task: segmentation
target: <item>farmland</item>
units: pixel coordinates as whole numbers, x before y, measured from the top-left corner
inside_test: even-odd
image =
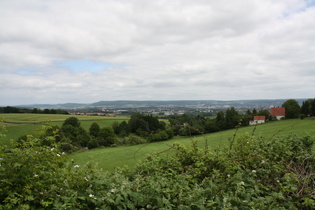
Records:
[[[16,139],[22,135],[27,134],[36,135],[38,130],[42,129],[42,125],[48,124],[51,125],[56,125],[61,126],[65,119],[69,118],[71,115],[46,114],[45,114],[0,114],[0,121],[2,118],[3,122],[1,124],[5,125],[8,131],[6,135],[6,140],[11,139]],[[79,119],[83,128],[87,130],[93,122],[97,122],[101,127],[110,126],[114,121],[120,122],[124,120],[128,120],[130,118],[127,116],[119,116],[115,117],[103,116],[94,116],[76,115],[75,117]]]
[[[76,153],[70,156],[78,163],[82,165],[89,161],[95,164],[100,168],[111,171],[118,166],[127,166],[130,168],[136,166],[137,162],[142,159],[147,155],[158,153],[162,153],[165,155],[172,155],[175,151],[170,147],[175,143],[179,143],[188,146],[194,141],[198,141],[198,147],[205,148],[207,144],[208,148],[221,148],[228,145],[229,139],[233,138],[233,136],[237,131],[237,135],[254,132],[254,136],[261,136],[267,139],[271,138],[275,138],[278,136],[284,136],[293,133],[304,136],[305,135],[315,136],[315,120],[311,119],[307,119],[303,120],[286,120],[268,123],[256,126],[249,126],[240,128],[237,130],[233,129],[225,131],[208,134],[200,136],[188,137],[175,137],[172,139],[167,141],[147,144],[143,145],[125,146],[109,148],[94,149],[89,151]]]

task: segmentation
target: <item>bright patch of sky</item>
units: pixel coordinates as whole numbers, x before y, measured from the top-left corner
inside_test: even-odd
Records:
[[[315,1],[313,0],[306,0],[306,3],[307,7],[311,7],[315,6]]]
[[[87,60],[69,60],[71,61],[56,62],[56,66],[62,68],[63,68],[76,72],[88,71],[91,72],[97,72],[105,70],[109,68],[114,67],[114,66],[115,65],[101,62],[95,62]]]

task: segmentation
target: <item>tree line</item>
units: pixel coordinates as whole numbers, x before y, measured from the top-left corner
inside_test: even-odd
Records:
[[[119,145],[131,145],[152,142],[163,141],[172,138],[174,134],[171,128],[164,122],[158,120],[158,118],[152,115],[143,115],[139,113],[133,113],[131,116],[129,121],[115,122],[110,126],[101,128],[97,122],[92,123],[88,130],[85,130],[81,125],[80,121],[75,117],[68,117],[63,123],[61,127],[57,126],[48,126],[40,138],[43,139],[42,144],[48,146],[49,146],[55,143],[59,143],[62,151],[68,152],[75,151],[80,148],[88,147],[90,149],[100,147],[107,147]],[[27,137],[25,134],[18,139],[19,143],[27,141]],[[52,141],[46,136],[56,136]]]
[[[0,107],[0,113],[28,113],[45,114],[69,114],[68,111],[57,109],[39,109],[35,108],[31,109],[25,108],[21,108],[15,107],[8,106],[4,107]]]

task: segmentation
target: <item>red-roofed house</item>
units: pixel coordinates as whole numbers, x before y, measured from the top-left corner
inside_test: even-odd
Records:
[[[248,123],[250,123],[250,125],[253,125],[265,123],[266,117],[264,116],[254,116],[254,119]]]
[[[285,108],[283,107],[272,107],[271,110],[271,116],[275,116],[279,121],[280,119],[285,117]]]

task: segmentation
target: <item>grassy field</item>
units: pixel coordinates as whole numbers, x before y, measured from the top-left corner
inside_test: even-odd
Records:
[[[163,152],[166,155],[172,155],[173,150],[169,150],[174,143],[177,142],[186,145],[190,145],[193,140],[197,141],[200,147],[205,147],[206,143],[211,148],[222,147],[228,145],[229,139],[232,138],[236,130],[235,129],[226,131],[209,134],[203,136],[189,137],[176,137],[170,140],[162,142],[142,145],[116,147],[110,148],[97,149],[84,152],[79,152],[70,156],[79,164],[83,164],[90,161],[96,164],[102,169],[112,171],[117,166],[122,166],[126,165],[133,168],[139,160],[143,159],[146,155]],[[42,129],[42,125],[48,120],[50,125],[57,125],[61,126],[64,120],[72,115],[31,114],[0,114],[0,120],[3,119],[5,123],[1,122],[7,127],[8,132],[6,135],[5,141],[12,139],[17,139],[20,135],[30,134],[35,135]],[[244,127],[237,130],[238,135],[246,132],[251,133],[255,130],[255,135],[270,138],[277,135],[286,135],[291,132],[293,132],[299,135],[308,135],[315,136],[315,119],[305,119],[303,120],[287,120],[275,122],[271,122],[261,125]],[[129,120],[128,116],[107,117],[103,116],[79,116],[75,115],[80,121],[82,126],[87,130],[93,122],[97,122],[102,127],[111,126],[115,121],[120,122],[124,120]]]
[[[104,127],[111,126],[115,121],[119,122],[130,119],[128,116],[115,116],[117,117],[109,116],[95,116],[73,115],[46,114],[32,114],[26,113],[28,114],[0,114],[0,123],[6,126],[7,131],[5,140],[13,139],[15,140],[19,137],[26,134],[37,135],[38,131],[42,129],[42,125],[48,124],[51,125],[56,125],[61,126],[65,119],[73,116],[78,118],[80,120],[81,124],[84,129],[88,130],[93,122],[97,122],[100,126],[100,127]]]
[[[147,155],[157,153],[161,153],[165,155],[170,155],[174,154],[174,150],[170,149],[175,142],[185,145],[190,145],[192,141],[197,141],[200,148],[204,148],[207,144],[209,148],[220,148],[228,145],[230,139],[232,139],[236,131],[235,129],[226,131],[209,134],[203,136],[189,137],[176,137],[167,141],[142,145],[128,146],[98,149],[76,153],[70,156],[80,165],[82,165],[89,161],[101,168],[105,170],[111,171],[118,166],[128,166],[129,168],[133,168],[139,160],[143,159]],[[295,133],[299,135],[306,135],[315,136],[315,119],[306,119],[304,120],[287,120],[275,122],[272,122],[256,126],[249,126],[241,128],[237,130],[237,135],[245,133],[254,133],[255,136],[262,136],[268,139],[278,136],[288,135],[290,133]]]

